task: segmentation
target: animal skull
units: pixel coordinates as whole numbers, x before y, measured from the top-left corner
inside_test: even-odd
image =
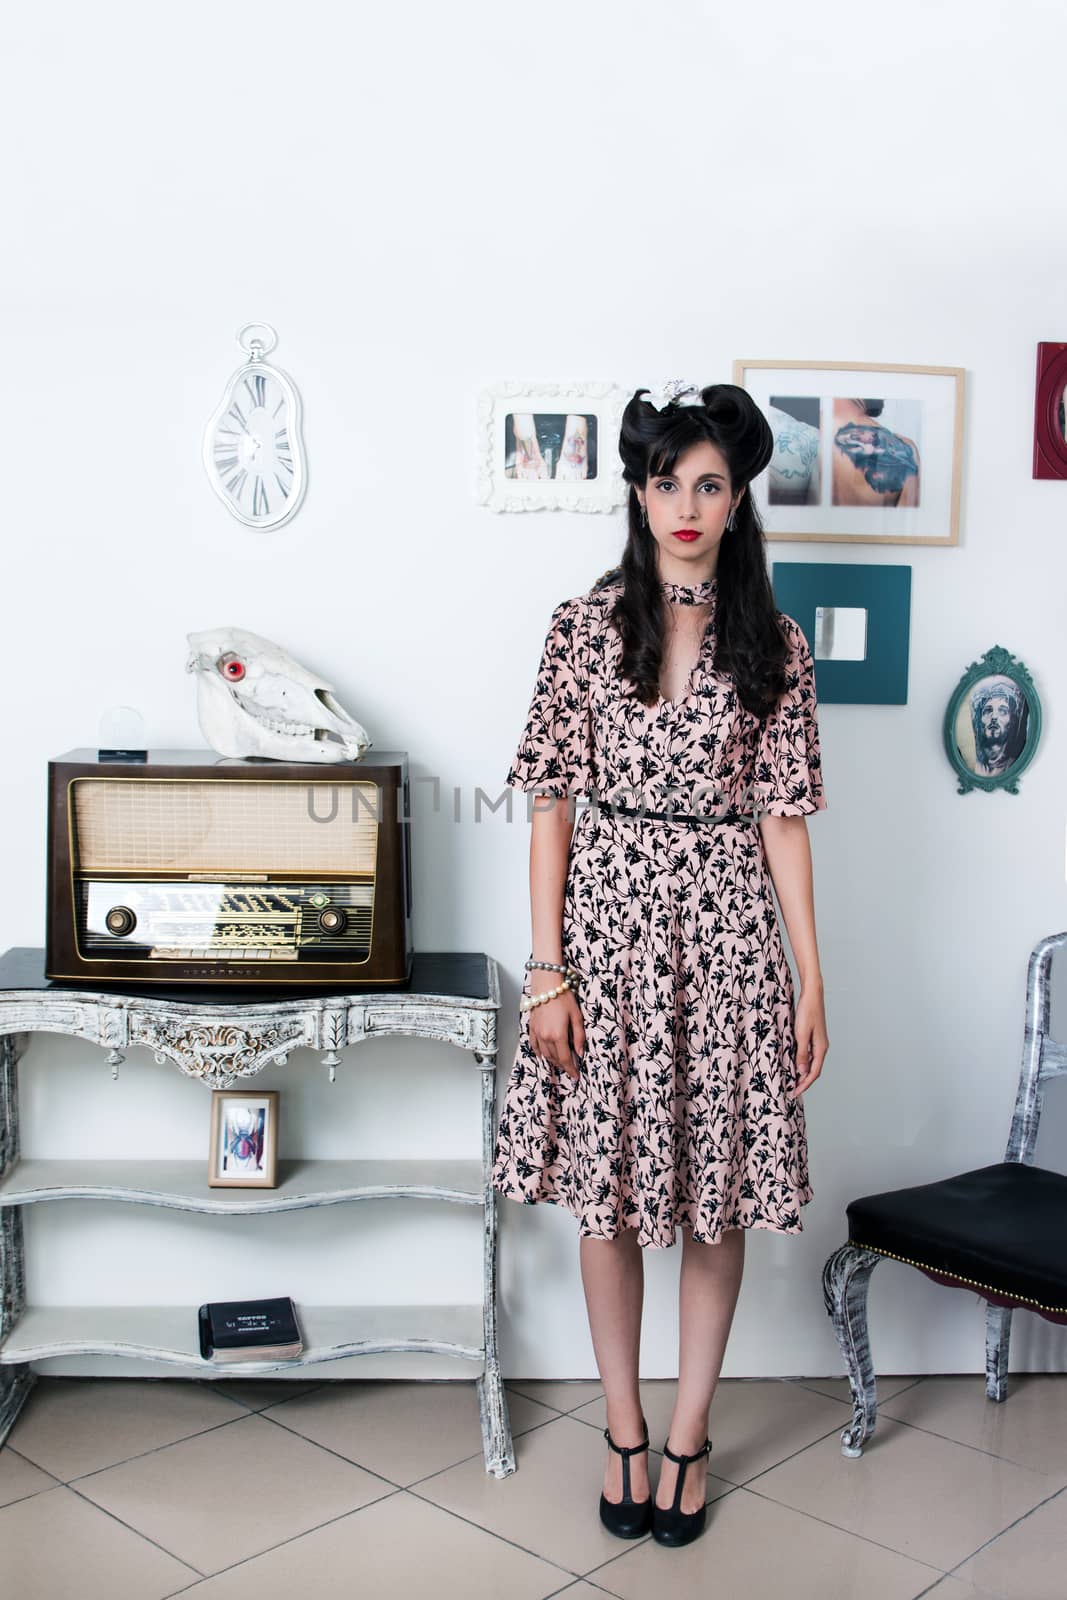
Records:
[[[252,632],[237,628],[222,628],[187,634],[191,650],[185,669],[196,674],[198,716],[202,732],[209,745],[224,756],[267,758],[328,763],[360,759],[372,743],[365,729],[333,698],[332,687],[302,666],[281,647]]]

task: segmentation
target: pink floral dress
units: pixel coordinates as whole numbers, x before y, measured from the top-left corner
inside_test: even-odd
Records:
[[[702,605],[708,618],[697,661],[679,698],[645,706],[618,672],[622,642],[608,617],[622,580],[612,573],[587,593],[561,602],[552,615],[525,728],[506,782],[552,795],[591,794],[600,800],[578,810],[569,856],[562,920],[563,958],[581,974],[577,992],[587,1043],[577,1082],[532,1050],[528,1013],[520,1013],[520,1037],[498,1120],[493,1187],[516,1201],[559,1203],[577,1218],[582,1237],[610,1238],[633,1226],[643,1247],[670,1247],[681,1223],[700,1241],[717,1242],[727,1227],[761,1227],[788,1233],[801,1232],[800,1208],[811,1200],[803,1101],[787,1098],[797,1072],[793,986],[756,815],[800,816],[825,808],[812,656],[799,624],[778,613],[792,645],[785,692],[763,723],[740,705],[731,677],[713,668],[717,580],[661,586],[671,605]],[[670,821],[610,810],[612,797],[628,807],[678,811]],[[559,974],[535,973],[534,991],[553,986]]]

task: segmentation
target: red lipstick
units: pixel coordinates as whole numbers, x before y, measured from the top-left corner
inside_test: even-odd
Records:
[[[690,542],[700,537],[699,530],[685,529],[687,530],[674,530],[673,536],[688,542]]]

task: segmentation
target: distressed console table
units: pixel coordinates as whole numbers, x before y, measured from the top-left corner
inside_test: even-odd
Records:
[[[195,1307],[35,1307],[25,1305],[22,1207],[46,1201],[100,1199],[231,1215],[293,1210],[382,1197],[430,1198],[483,1208],[483,1296],[480,1305],[299,1307],[306,1349],[298,1361],[241,1363],[240,1377],[260,1376],[355,1355],[415,1351],[454,1356],[483,1364],[477,1383],[486,1472],[501,1478],[515,1471],[509,1416],[499,1368],[496,1332],[496,1198],[491,1179],[495,1116],[496,1020],[500,1002],[497,963],[483,953],[417,953],[410,982],[399,990],[335,994],[232,991],[133,989],[103,992],[46,980],[42,949],[18,948],[0,957],[0,1445],[34,1382],[29,1362],[57,1356],[114,1355],[156,1361],[206,1378],[234,1377],[235,1371],[200,1358]],[[226,1088],[303,1048],[319,1052],[332,1077],[344,1046],[386,1034],[438,1039],[467,1050],[482,1073],[482,1142],[479,1160],[281,1161],[276,1189],[211,1189],[202,1162],[129,1162],[118,1160],[23,1160],[19,1158],[18,1058],[29,1032],[66,1033],[102,1047],[116,1074],[125,1050],[138,1045],[212,1088]]]

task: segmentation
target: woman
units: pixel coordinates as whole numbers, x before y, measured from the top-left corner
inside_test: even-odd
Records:
[[[800,1208],[811,1200],[802,1094],[818,1077],[828,1048],[805,815],[825,807],[811,654],[799,624],[774,608],[760,520],[747,488],[773,454],[772,429],[745,390],[725,383],[697,390],[676,382],[655,394],[636,392],[623,413],[620,448],[629,493],[627,542],[619,567],[553,612],[526,726],[507,782],[551,797],[534,805],[530,863],[532,942],[517,1051],[500,1116],[492,1182],[508,1198],[559,1203],[578,1218],[581,1271],[593,1343],[607,1404],[609,1452],[599,1510],[604,1525],[623,1538],[651,1532],[661,1544],[686,1544],[705,1527],[706,1463],[710,1409],[741,1282],[746,1227],[801,1232]],[[638,1391],[644,1248],[671,1246],[681,1230],[679,1385],[654,1504],[648,1486],[648,1437]],[[774,883],[802,983],[796,999],[772,895]],[[596,797],[577,819],[567,798],[583,792]]]

